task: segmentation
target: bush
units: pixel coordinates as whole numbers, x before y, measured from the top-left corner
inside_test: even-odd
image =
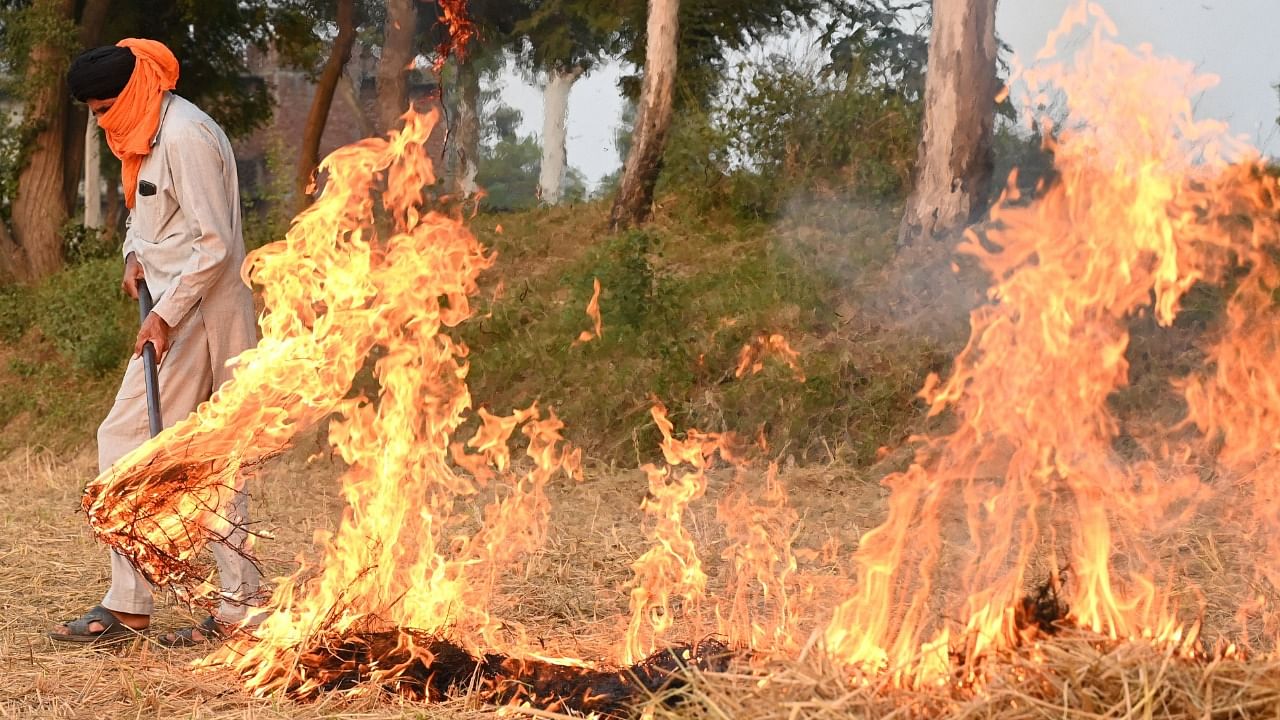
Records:
[[[701,211],[716,205],[728,207],[740,217],[761,218],[778,215],[797,191],[812,195],[887,200],[903,197],[909,188],[919,135],[921,111],[918,103],[895,91],[861,82],[856,76],[840,76],[800,67],[785,59],[772,58],[764,65],[739,69],[736,75],[745,78],[725,111],[715,114],[688,112],[675,124],[665,157],[664,188],[696,203]]]
[[[120,291],[120,262],[115,259],[100,259],[86,262],[50,277],[36,290],[34,311],[37,326],[60,353],[78,368],[100,376],[121,366],[128,356],[135,336],[136,312],[131,303]]]
[[[602,307],[602,321],[611,327],[622,327],[638,330],[642,329],[648,320],[663,313],[666,294],[660,288],[661,278],[651,259],[660,250],[658,237],[648,232],[634,230],[608,238],[599,249],[590,254],[584,264],[584,268],[566,278],[566,285],[577,289],[576,306],[584,307],[589,298],[589,292],[593,287],[592,280],[598,278],[603,288],[608,288],[609,302]]]
[[[111,234],[102,228],[91,228],[78,221],[71,220],[64,225],[60,233],[63,240],[64,257],[69,265],[78,265],[93,260],[99,260],[119,257],[120,250]]]
[[[914,395],[938,360],[930,343],[871,330],[855,332],[837,313],[856,314],[846,267],[864,271],[891,250],[896,235],[863,218],[809,253],[805,238],[781,237],[771,225],[694,216],[674,222],[663,213],[642,230],[601,237],[608,203],[594,203],[569,211],[542,211],[484,219],[507,228],[501,235],[478,231],[484,241],[496,245],[504,291],[479,300],[475,319],[459,327],[459,338],[471,349],[469,383],[474,401],[500,413],[537,401],[566,422],[566,437],[594,459],[631,466],[657,458],[660,437],[647,411],[655,399],[664,402],[679,434],[690,428],[767,436],[771,451],[823,462],[835,456],[860,464],[873,462],[880,447],[900,441],[920,409]],[[799,354],[804,380],[775,356],[766,357],[760,374],[735,375],[741,350],[762,333],[780,333]],[[585,312],[595,279],[600,279],[603,335],[584,343],[575,340],[592,325]],[[883,227],[896,229],[896,214],[884,213]]]
[[[0,286],[0,341],[11,344],[18,342],[32,324],[34,320],[33,293],[23,286],[13,285],[11,286]]]

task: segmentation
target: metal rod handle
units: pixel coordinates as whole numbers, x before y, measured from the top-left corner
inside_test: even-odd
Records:
[[[150,434],[153,438],[162,431],[163,427],[158,381],[158,375],[155,346],[149,341],[143,347],[142,355]],[[145,280],[139,279],[137,285],[140,314],[140,323],[145,322],[153,307],[153,301]]]

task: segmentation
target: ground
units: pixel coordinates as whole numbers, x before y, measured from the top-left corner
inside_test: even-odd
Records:
[[[884,517],[887,493],[877,480],[910,461],[909,434],[929,429],[913,399],[928,372],[943,372],[957,342],[945,332],[974,291],[944,267],[910,258],[897,268],[883,265],[896,211],[817,205],[778,225],[735,226],[660,213],[649,235],[626,236],[600,246],[605,207],[480,218],[471,224],[499,254],[499,266],[485,279],[477,320],[461,330],[473,350],[471,384],[476,400],[501,413],[537,400],[567,420],[566,437],[587,451],[585,480],[556,479],[549,489],[553,518],[547,544],[504,579],[499,616],[522,624],[554,653],[597,659],[615,657],[627,608],[630,565],[647,546],[641,531],[646,478],[635,466],[659,458],[649,407],[653,397],[667,403],[678,428],[765,434],[800,523],[794,542],[801,569],[815,589],[800,600],[803,642],[849,589],[849,558],[864,532]],[[466,696],[434,707],[391,697],[325,696],[314,702],[252,697],[230,673],[193,669],[201,650],[169,651],[143,639],[111,650],[55,646],[44,631],[98,602],[108,583],[106,553],[93,539],[78,506],[81,490],[93,474],[92,427],[109,405],[118,373],[77,370],[54,352],[60,326],[37,319],[0,351],[0,491],[0,718],[361,718],[494,717],[495,711]],[[1029,653],[993,659],[991,681],[979,692],[956,686],[897,689],[883,677],[852,678],[807,650],[800,660],[769,665],[767,679],[748,664],[694,679],[688,701],[674,709],[649,708],[658,718],[1023,718],[1177,718],[1280,717],[1280,663],[1259,657],[1188,664],[1143,644],[1113,643],[1069,631]],[[319,530],[332,529],[340,516],[339,467],[312,433],[265,467],[252,488],[255,517],[274,537],[257,548],[270,576],[288,574]],[[1116,400],[1127,439],[1168,410],[1168,375],[1186,359],[1193,326],[1135,333],[1133,382]],[[1161,550],[1189,555],[1209,615],[1231,616],[1251,574],[1225,564],[1237,555],[1220,534],[1194,523],[1171,531]],[[685,518],[716,594],[725,586],[724,529],[716,519],[716,503],[733,481],[722,468]],[[803,385],[788,366],[770,359],[761,375],[733,376],[740,348],[762,331],[783,333],[800,353]],[[590,322],[583,311],[594,278],[604,278],[605,336],[581,346],[570,343]],[[191,614],[165,601],[154,624],[161,632],[191,623]],[[688,620],[670,638],[677,643],[708,631]],[[1228,525],[1233,508],[1205,507],[1203,514]],[[903,328],[940,327],[921,336]]]
[[[203,653],[197,650],[169,651],[144,640],[108,650],[58,646],[44,637],[44,630],[98,602],[109,578],[104,549],[93,540],[78,506],[81,489],[94,470],[94,459],[88,451],[66,458],[22,449],[0,465],[0,663],[8,678],[0,695],[0,718],[151,717],[323,717],[335,712],[359,712],[361,717],[415,717],[437,711],[392,700],[351,704],[335,698],[299,705],[286,700],[253,698],[227,673],[193,670],[188,664]],[[626,583],[630,564],[642,549],[640,504],[647,484],[642,472],[601,469],[589,470],[583,483],[558,479],[551,489],[554,529],[548,545],[506,584],[519,602],[508,607],[512,616],[566,649],[590,657],[607,656],[617,641],[627,606]],[[336,463],[326,457],[307,461],[314,448],[304,446],[268,465],[254,490],[255,514],[276,537],[258,547],[270,575],[290,571],[293,557],[310,549],[313,532],[333,527],[340,512]],[[801,496],[817,501],[798,507],[814,541],[832,530],[850,539],[875,520],[881,489],[834,467],[823,471],[795,470],[783,476],[801,482]],[[729,481],[725,474],[715,474],[707,498],[695,504],[689,523],[713,581],[722,571],[716,550],[724,536],[714,518],[714,499]],[[164,600],[153,625],[163,630],[189,624],[192,616]],[[439,710],[447,714],[469,712],[465,699]]]
[[[104,550],[93,541],[78,508],[78,497],[95,464],[89,452],[59,457],[21,449],[0,464],[0,664],[6,679],[0,692],[0,718],[384,718],[492,717],[496,711],[463,697],[442,705],[423,705],[388,696],[357,698],[329,695],[314,702],[252,697],[229,673],[192,668],[201,650],[168,651],[142,639],[113,649],[67,648],[44,638],[45,629],[97,602],[108,580]],[[852,681],[814,657],[771,666],[767,682],[746,665],[696,679],[690,701],[673,710],[653,708],[656,717],[737,718],[989,717],[1121,718],[1275,717],[1280,711],[1280,665],[1262,659],[1189,664],[1142,645],[1098,643],[1095,637],[1067,634],[1040,648],[1044,655],[1038,662],[1017,654],[1001,659],[1002,672],[981,695],[950,688],[891,689],[880,680]],[[558,649],[592,658],[609,657],[616,646],[627,604],[624,586],[631,562],[643,546],[640,505],[646,486],[642,472],[589,467],[585,481],[557,480],[550,489],[553,531],[546,547],[507,579],[504,590],[514,599],[504,610]],[[834,572],[864,530],[876,524],[884,510],[885,492],[865,474],[834,465],[781,470],[802,523],[796,542],[805,572],[828,580],[811,606],[823,607],[848,587]],[[296,554],[309,552],[314,531],[333,527],[340,510],[336,463],[304,444],[265,467],[255,492],[256,515],[276,536],[258,548],[270,574],[288,572]],[[714,589],[725,568],[717,556],[725,537],[715,518],[715,502],[732,480],[726,472],[711,474],[707,497],[694,503],[688,522]],[[166,601],[156,616],[156,628],[167,629],[190,622],[190,615]],[[838,551],[828,542],[833,536],[842,543]]]

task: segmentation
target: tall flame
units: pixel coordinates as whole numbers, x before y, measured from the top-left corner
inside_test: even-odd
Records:
[[[1035,66],[1018,74],[1033,104],[1066,101],[1068,121],[1049,129],[1057,177],[1026,199],[1012,181],[986,226],[968,232],[960,247],[992,277],[988,303],[971,314],[971,336],[946,380],[932,375],[921,394],[944,431],[922,438],[913,466],[889,477],[888,519],[862,537],[852,561],[855,582],[816,635],[828,654],[854,671],[891,673],[901,683],[980,680],[979,658],[1026,643],[1034,633],[1023,599],[1046,576],[1069,609],[1068,621],[1108,638],[1147,638],[1190,656],[1199,642],[1198,608],[1180,560],[1160,553],[1152,539],[1215,503],[1243,503],[1265,581],[1280,583],[1280,440],[1280,188],[1246,147],[1228,138],[1222,123],[1195,120],[1188,95],[1210,84],[1188,65],[1115,44],[1115,30],[1096,4],[1081,1],[1068,13]],[[479,657],[498,650],[519,658],[538,658],[520,625],[495,617],[503,568],[540,548],[549,530],[548,482],[558,473],[580,478],[581,453],[565,446],[560,420],[535,406],[505,415],[471,409],[466,349],[447,333],[469,316],[479,274],[495,262],[457,217],[433,211],[424,190],[436,180],[424,146],[439,118],[410,111],[401,130],[335,151],[321,166],[330,179],[316,203],[298,217],[284,240],[252,253],[244,273],[263,295],[262,342],[238,359],[234,378],[197,412],[131,453],[89,485],[84,502],[97,536],[129,557],[150,579],[206,603],[218,597],[199,552],[232,529],[221,513],[254,465],[285,447],[298,432],[330,416],[329,442],[348,467],[341,484],[346,510],[335,534],[320,537],[320,563],[281,580],[253,635],[218,650],[208,662],[232,666],[256,691],[308,693],[330,685],[303,658],[350,634],[398,638],[391,657],[429,663],[431,643],[443,639]],[[681,437],[659,402],[650,411],[662,437],[663,463],[646,465],[645,552],[635,560],[618,660],[631,664],[665,645],[676,627],[694,634],[714,630],[761,655],[794,655],[804,635],[799,598],[813,596],[790,545],[800,521],[772,464],[760,490],[748,483],[732,435],[688,430]],[[1168,328],[1188,291],[1199,282],[1228,284],[1227,316],[1206,350],[1207,364],[1175,381],[1188,412],[1177,426],[1144,428],[1142,456],[1128,460],[1115,449],[1122,422],[1111,401],[1128,380],[1129,326],[1145,312]],[[731,489],[716,506],[725,533],[723,578],[709,578],[687,520],[717,457],[735,467]],[[758,372],[773,354],[803,379],[796,354],[781,335],[760,334],[740,355],[737,373]],[[360,670],[373,681],[394,679],[404,666],[374,663]],[[1242,627],[1268,606],[1251,596],[1240,607]],[[1203,483],[1199,466],[1217,464],[1230,482]],[[1083,31],[1089,41],[1064,59],[1058,46]],[[598,281],[587,312],[601,335]],[[377,394],[357,391],[356,377],[368,369]],[[487,502],[480,517],[462,511],[464,504]]]
[[[252,254],[246,277],[262,287],[266,308],[260,345],[240,357],[234,379],[196,413],[132,453],[91,485],[85,499],[98,536],[130,555],[153,580],[208,596],[211,588],[194,557],[203,546],[226,530],[217,510],[242,482],[240,468],[278,450],[299,430],[330,414],[329,442],[349,468],[341,481],[347,507],[336,535],[321,539],[325,552],[319,572],[303,571],[277,588],[255,643],[220,657],[240,668],[260,690],[308,687],[285,656],[303,651],[318,633],[385,625],[443,631],[474,647],[498,647],[497,624],[487,612],[498,574],[507,563],[541,545],[547,526],[546,482],[559,470],[576,476],[580,454],[563,448],[559,421],[534,407],[503,418],[480,410],[478,429],[466,443],[454,441],[472,403],[465,383],[467,350],[443,332],[469,316],[477,275],[494,261],[457,218],[427,210],[422,189],[435,181],[424,146],[439,116],[408,113],[403,130],[339,150],[323,163],[330,179],[318,201],[298,218],[285,239]],[[460,523],[455,500],[475,497],[487,483],[504,482],[507,488],[487,508],[479,527],[457,542]],[[356,373],[371,360],[378,397],[349,396]],[[526,471],[516,471],[507,442],[518,427],[525,437]],[[373,221],[379,205],[386,214],[385,227]]]
[[[959,251],[974,256],[992,277],[988,303],[971,313],[971,336],[945,382],[933,376],[922,392],[932,415],[952,418],[951,432],[926,439],[912,468],[884,480],[891,491],[888,520],[864,537],[855,557],[858,588],[836,611],[824,635],[829,653],[852,665],[874,670],[889,667],[916,679],[940,670],[925,651],[947,636],[968,659],[1021,639],[1014,608],[1034,578],[1057,572],[1053,558],[1065,560],[1072,622],[1113,638],[1151,637],[1186,642],[1179,625],[1199,608],[1182,606],[1162,587],[1179,569],[1152,553],[1147,539],[1164,525],[1184,522],[1210,491],[1183,461],[1195,447],[1162,437],[1147,460],[1126,463],[1112,448],[1120,426],[1107,400],[1128,381],[1128,321],[1149,308],[1160,326],[1172,324],[1183,296],[1197,281],[1222,279],[1234,252],[1255,266],[1232,301],[1232,326],[1216,350],[1217,378],[1185,382],[1194,422],[1226,433],[1246,466],[1254,467],[1257,447],[1274,444],[1273,413],[1248,411],[1274,386],[1240,381],[1276,369],[1275,307],[1263,291],[1276,268],[1259,250],[1276,242],[1276,222],[1260,220],[1274,201],[1274,180],[1261,179],[1245,147],[1229,139],[1221,122],[1195,120],[1189,95],[1213,84],[1185,62],[1157,58],[1148,46],[1132,51],[1112,41],[1115,30],[1096,3],[1080,3],[1065,17],[1036,66],[1020,76],[1035,103],[1063,99],[1070,112],[1067,123],[1050,128],[1057,180],[1030,204],[1019,196],[1012,182],[985,228],[969,231]],[[1085,29],[1090,39],[1074,56],[1062,60],[1056,43]],[[1222,221],[1239,212],[1260,219],[1245,229]],[[957,628],[938,620],[959,617]]]

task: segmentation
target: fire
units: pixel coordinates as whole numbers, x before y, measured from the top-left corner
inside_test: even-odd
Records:
[[[1123,462],[1112,447],[1120,428],[1108,399],[1128,382],[1128,321],[1148,310],[1162,327],[1172,325],[1184,294],[1198,281],[1221,282],[1237,257],[1250,271],[1229,303],[1230,327],[1210,352],[1211,377],[1194,374],[1181,382],[1195,426],[1227,438],[1223,456],[1243,476],[1254,472],[1264,516],[1275,512],[1265,471],[1279,426],[1274,425],[1277,330],[1272,291],[1280,275],[1264,248],[1277,242],[1275,181],[1258,173],[1256,156],[1227,136],[1223,123],[1195,120],[1189,96],[1213,84],[1185,62],[1157,58],[1149,46],[1130,51],[1111,40],[1116,30],[1095,3],[1081,3],[1070,12],[1039,57],[1043,63],[1020,74],[1035,103],[1062,99],[1071,112],[1052,143],[1058,179],[1028,204],[1011,184],[984,230],[970,230],[959,250],[976,258],[991,276],[990,302],[971,314],[971,337],[946,381],[933,376],[921,393],[933,414],[953,418],[953,431],[924,439],[913,467],[884,481],[891,491],[888,520],[864,537],[854,557],[858,588],[836,610],[824,634],[828,651],[843,662],[872,671],[892,669],[910,683],[951,672],[951,663],[937,660],[940,643],[971,665],[985,653],[1022,644],[1026,633],[1013,610],[1030,585],[1063,562],[1068,622],[1114,639],[1146,638],[1194,653],[1199,607],[1170,585],[1185,569],[1151,551],[1150,537],[1188,521],[1217,488],[1204,485],[1188,460],[1205,446],[1171,430],[1153,439],[1148,459]],[[1064,60],[1056,43],[1084,30],[1090,41]],[[1253,218],[1233,227],[1230,217]]]
[[[648,479],[649,493],[642,506],[652,523],[648,534],[653,546],[631,565],[635,575],[630,598],[631,615],[622,651],[622,662],[629,664],[653,652],[658,642],[673,626],[676,609],[672,605],[672,597],[679,598],[682,612],[695,616],[705,595],[707,579],[692,538],[683,525],[683,514],[690,503],[703,495],[706,488],[705,471],[714,454],[724,450],[721,437],[692,431],[686,441],[675,440],[666,408],[658,403],[650,412],[663,437],[661,445],[667,467],[646,464],[643,469]],[[689,471],[677,473],[677,467],[688,464]]]
[[[746,484],[746,474],[740,468],[733,488],[717,502],[717,518],[724,526],[729,543],[721,555],[731,568],[729,588],[717,604],[718,631],[734,646],[750,648],[760,656],[789,657],[798,651],[796,595],[804,592],[792,543],[798,530],[799,516],[788,504],[786,488],[779,477],[777,463],[771,463],[767,468],[763,491],[758,493]]]
[[[1082,3],[1069,12],[1036,66],[1018,74],[1033,102],[1061,97],[1071,115],[1051,133],[1057,178],[1028,200],[1011,184],[985,227],[969,232],[961,248],[991,275],[990,302],[971,313],[971,336],[947,378],[931,377],[920,394],[945,430],[922,438],[914,465],[889,477],[888,519],[861,536],[840,601],[814,620],[814,583],[792,546],[801,524],[773,463],[758,484],[735,436],[689,429],[680,436],[662,403],[652,405],[664,462],[645,466],[644,551],[633,563],[617,658],[550,658],[524,627],[498,615],[501,573],[540,548],[551,530],[547,484],[559,475],[581,480],[581,452],[566,445],[558,417],[536,405],[504,415],[473,408],[467,382],[469,350],[448,333],[471,316],[479,275],[496,262],[456,215],[436,211],[423,189],[436,181],[424,144],[440,117],[408,112],[402,129],[338,150],[321,165],[328,184],[283,240],[251,254],[244,273],[263,295],[262,342],[237,360],[235,377],[193,415],[147,443],[89,485],[83,500],[97,536],[129,557],[154,582],[202,603],[217,599],[199,552],[230,529],[219,511],[258,463],[285,448],[298,432],[330,416],[328,441],[348,467],[340,482],[346,509],[336,533],[318,538],[320,560],[279,581],[260,625],[204,661],[233,669],[259,694],[390,688],[431,700],[470,686],[488,701],[611,713],[621,701],[659,689],[683,664],[723,668],[718,640],[669,649],[670,642],[715,634],[757,658],[796,658],[815,645],[855,676],[881,674],[897,684],[945,683],[981,688],[987,659],[1016,649],[1036,658],[1041,635],[1070,624],[1102,640],[1153,641],[1183,659],[1204,656],[1202,609],[1181,559],[1156,552],[1153,538],[1213,507],[1239,504],[1254,525],[1247,534],[1262,558],[1280,557],[1280,492],[1270,478],[1280,466],[1280,313],[1274,291],[1280,284],[1280,187],[1219,124],[1195,120],[1186,94],[1208,86],[1188,65],[1113,43],[1114,29],[1095,4]],[[1141,456],[1123,459],[1114,447],[1123,422],[1111,401],[1129,381],[1129,324],[1144,312],[1168,328],[1189,290],[1199,282],[1229,284],[1225,323],[1205,349],[1206,363],[1175,382],[1188,411],[1175,427],[1143,426]],[[723,573],[709,578],[691,512],[724,471],[730,478],[716,505]],[[804,380],[797,354],[781,335],[762,333],[741,350],[736,375],[758,372],[772,355]],[[1269,638],[1277,633],[1267,597],[1248,589],[1238,612],[1241,637],[1261,615]],[[578,341],[602,335],[598,279],[587,312],[594,325]],[[1063,60],[1056,44],[1084,29],[1090,41]],[[353,383],[367,367],[378,387],[365,395]],[[1258,576],[1275,585],[1280,563],[1265,560]],[[1228,482],[1201,481],[1206,465],[1228,474]],[[828,538],[820,555],[835,556],[840,540]]]
[[[497,577],[506,564],[539,546],[547,530],[545,484],[559,471],[577,477],[580,454],[563,446],[560,421],[534,407],[503,417],[480,410],[478,428],[466,442],[454,441],[472,403],[465,384],[467,350],[443,332],[470,316],[477,275],[494,262],[458,218],[429,211],[420,189],[434,181],[424,144],[439,116],[409,113],[403,130],[340,150],[324,161],[330,181],[316,204],[300,215],[284,240],[255,252],[247,264],[247,278],[262,287],[266,307],[261,344],[240,358],[234,380],[191,417],[144,445],[91,485],[85,501],[98,536],[130,555],[153,581],[209,598],[208,574],[193,559],[205,544],[226,530],[216,510],[244,478],[242,470],[283,447],[296,431],[332,414],[328,441],[349,467],[341,482],[348,510],[336,535],[319,539],[326,552],[314,579],[306,569],[279,586],[253,644],[221,659],[238,667],[260,691],[309,689],[286,656],[306,651],[323,634],[373,627],[450,628],[452,638],[473,649],[498,647],[497,624],[486,610]],[[455,541],[462,521],[454,505],[497,481],[506,487],[463,543]],[[380,388],[376,399],[350,394],[354,376],[369,360]],[[520,429],[528,462],[515,470],[507,440]],[[377,232],[369,218],[379,200],[393,221],[385,235]],[[375,175],[387,178],[385,189],[374,184]]]
[[[598,277],[593,280],[593,294],[586,309],[586,314],[593,324],[593,329],[582,331],[574,344],[579,344],[588,342],[593,339],[602,337],[602,320],[600,312],[599,299],[600,298],[601,286]]]
[[[749,372],[754,375],[762,371],[764,367],[764,359],[769,356],[779,357],[791,370],[797,382],[804,382],[805,376],[798,362],[799,355],[781,334],[761,332],[740,350],[735,374],[735,378],[741,378]]]
[[[737,449],[744,444],[734,435],[687,430],[684,439],[677,439],[665,405],[658,403],[651,408],[651,415],[659,430],[665,466],[644,465],[650,489],[642,506],[647,518],[650,548],[631,565],[634,575],[630,597],[630,616],[620,660],[626,665],[653,653],[674,626],[677,615],[684,617],[683,630],[696,636],[703,632],[702,605],[708,601],[715,615],[717,634],[728,639],[731,647],[750,649],[758,658],[784,657],[796,650],[798,618],[792,597],[803,591],[792,546],[799,517],[788,505],[786,493],[775,463],[768,466],[762,491],[749,485],[749,466]],[[725,528],[727,542],[721,556],[728,566],[726,590],[721,596],[707,598],[708,580],[692,536],[685,526],[685,513],[690,504],[706,494],[709,472],[717,456],[733,468],[733,488],[717,502],[717,519]]]
[[[438,0],[437,5],[438,20],[446,26],[449,38],[437,48],[434,69],[436,73],[440,72],[448,56],[452,53],[461,59],[469,52],[469,43],[477,35],[477,30],[466,9],[467,0]]]

